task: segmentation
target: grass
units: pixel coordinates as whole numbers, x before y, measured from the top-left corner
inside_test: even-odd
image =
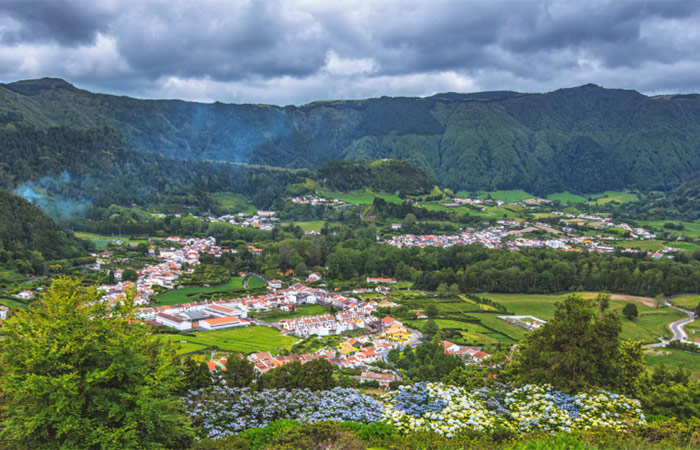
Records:
[[[248,289],[254,289],[264,287],[267,285],[263,280],[256,276],[251,276],[248,280],[248,281],[247,285]]]
[[[265,322],[272,322],[284,319],[289,319],[298,317],[318,315],[328,313],[330,309],[321,305],[302,305],[298,307],[296,311],[287,312],[281,311],[275,311],[270,314],[256,314],[256,317]]]
[[[27,280],[28,278],[20,273],[15,271],[11,270],[0,269],[0,284],[12,285],[21,283]]]
[[[323,227],[325,223],[325,221],[309,221],[305,222],[294,222],[294,224],[298,226],[304,231],[313,231],[320,232]]]
[[[107,247],[109,243],[114,242],[120,240],[128,244],[148,243],[148,239],[133,239],[129,237],[116,237],[112,236],[93,233],[83,232],[74,232],[75,236],[81,239],[92,241],[96,246],[96,247],[101,249]]]
[[[663,349],[648,351],[645,355],[645,361],[648,366],[652,368],[657,367],[663,364],[668,368],[682,367],[691,372],[691,377],[695,379],[700,379],[700,355],[678,349],[673,349],[665,348]]]
[[[642,226],[645,227],[652,227],[665,232],[669,232],[682,235],[690,239],[696,239],[700,238],[700,223],[696,222],[684,222],[665,220],[659,221],[641,221],[637,222]],[[682,223],[685,229],[681,231],[671,230],[665,230],[663,227],[664,224],[669,222],[678,223]]]
[[[670,332],[666,326],[670,323],[683,317],[683,313],[667,307],[659,308],[653,308],[635,301],[640,316],[634,321],[628,321],[622,317],[622,329],[621,338],[628,339],[642,340],[646,343],[657,342],[660,335],[670,337]],[[532,315],[545,320],[552,319],[555,309],[554,304],[565,299],[568,294],[554,295],[508,294],[487,294],[483,296],[502,303],[511,312],[517,315]],[[628,300],[611,300],[611,309],[620,313],[623,307],[631,301]],[[503,322],[502,326],[495,328],[509,334],[515,327]],[[580,293],[587,298],[595,298],[596,293]],[[477,315],[481,318],[484,315]]]
[[[496,191],[480,193],[478,196],[479,199],[486,199],[489,195],[494,200],[499,200],[503,201],[507,203],[514,203],[522,201],[529,198],[533,198],[536,197],[532,195],[523,190],[500,190]]]
[[[400,204],[404,202],[404,200],[393,194],[381,193],[377,193],[368,188],[364,190],[360,190],[343,193],[330,191],[321,193],[324,198],[333,198],[338,199],[347,203],[363,205],[368,205],[373,203],[375,197],[381,198],[390,203]]]
[[[269,351],[275,354],[284,349],[291,349],[292,345],[298,341],[296,337],[284,335],[275,329],[262,326],[252,326],[248,327],[211,331],[202,331],[185,335],[163,335],[179,345],[197,345],[203,347],[215,347],[222,351],[247,354],[251,353]]]
[[[676,306],[692,310],[700,303],[700,295],[694,295],[690,296],[679,297],[669,301]]]
[[[636,194],[634,194],[628,191],[606,191],[601,194],[596,194],[591,196],[595,204],[599,205],[603,205],[610,202],[614,201],[620,203],[634,202],[639,200]]]
[[[202,287],[198,286],[172,290],[156,296],[155,298],[159,305],[169,305],[185,303],[196,301],[201,294],[218,292],[232,290],[243,290],[243,277],[232,277],[228,282],[222,285],[207,287]],[[264,286],[264,282],[256,277],[251,277],[248,287],[251,289]],[[253,279],[258,280],[258,283],[254,283]]]
[[[215,201],[217,201],[219,205],[230,212],[244,212],[247,214],[254,214],[258,211],[255,206],[248,204],[244,196],[238,194],[225,192],[226,193],[217,193],[212,195]]]
[[[585,203],[588,199],[588,198],[575,194],[567,192],[551,194],[547,195],[547,200],[554,201],[560,201],[562,205],[567,205],[570,203]]]

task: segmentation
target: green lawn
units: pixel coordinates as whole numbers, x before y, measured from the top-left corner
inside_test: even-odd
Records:
[[[368,205],[373,203],[375,197],[383,198],[386,202],[399,204],[404,202],[404,200],[393,194],[381,193],[377,193],[368,188],[364,190],[360,190],[342,193],[341,192],[325,191],[320,192],[321,195],[326,198],[334,198],[352,204]]]
[[[160,305],[171,305],[192,302],[198,299],[198,294],[211,293],[232,290],[238,290],[243,289],[243,277],[232,277],[226,284],[208,287],[202,287],[198,286],[172,290],[154,297]],[[250,289],[264,286],[265,283],[255,277],[251,277],[249,284]],[[257,283],[253,282],[254,279],[259,281]]]
[[[248,281],[247,285],[248,289],[254,289],[264,287],[267,285],[264,281],[256,276],[251,276],[248,280]],[[242,279],[241,282],[242,284]]]
[[[494,200],[499,200],[503,201],[507,203],[514,203],[522,201],[529,198],[536,198],[533,195],[528,193],[523,190],[500,190],[496,191],[479,193],[478,198],[481,199],[486,199],[489,195]]]
[[[303,305],[298,307],[296,311],[291,312],[275,311],[270,314],[256,314],[256,316],[265,322],[272,322],[284,319],[289,319],[298,317],[318,315],[330,312],[330,308],[320,305]]]
[[[213,331],[202,331],[190,334],[176,335],[163,335],[167,338],[181,345],[187,346],[183,348],[194,348],[190,345],[198,345],[202,347],[215,347],[222,351],[235,352],[246,354],[258,352],[271,351],[274,355],[283,349],[289,349],[298,341],[296,337],[284,335],[275,329],[262,326],[244,327]],[[181,341],[187,342],[182,345]]]
[[[231,193],[216,193],[211,196],[224,208],[231,212],[244,212],[248,214],[254,214],[257,212],[257,208],[247,203],[245,197],[239,194]]]
[[[668,222],[679,223],[683,224],[685,229],[681,231],[671,230],[666,230],[666,231],[682,235],[690,239],[696,239],[700,238],[700,222],[683,222],[677,221],[663,220],[661,221],[639,221],[638,223],[643,227],[652,227],[660,230],[664,230],[663,225]]]
[[[700,295],[695,295],[691,296],[680,297],[670,300],[671,303],[676,306],[692,310],[700,303]]]
[[[634,302],[639,312],[639,316],[634,322],[622,318],[622,329],[621,338],[628,339],[642,340],[646,343],[657,342],[659,336],[670,336],[670,332],[666,325],[685,316],[682,313],[671,308],[666,307],[660,308],[653,308],[638,302]],[[532,315],[545,320],[551,319],[554,314],[554,303],[561,301],[565,298],[567,294],[557,295],[502,294],[487,294],[483,296],[502,303],[511,312],[517,315]],[[625,300],[611,300],[611,309],[621,313],[622,308],[631,301]],[[506,328],[495,327],[507,333],[515,327],[504,322],[503,323]],[[581,293],[586,297],[590,298],[594,297],[596,293]]]
[[[116,237],[108,235],[103,235],[94,233],[82,232],[74,232],[75,236],[81,239],[89,240],[95,243],[96,247],[101,249],[106,248],[109,243],[118,241],[119,240],[129,244],[148,243],[147,239],[134,239],[127,237]]]
[[[606,191],[601,194],[596,194],[591,196],[596,204],[601,205],[614,201],[620,203],[634,202],[639,200],[636,194],[634,194],[628,191]]]
[[[295,224],[296,225],[300,227],[303,231],[313,231],[320,232],[323,227],[325,223],[325,221],[308,221],[306,222],[294,222]]]
[[[560,201],[562,205],[567,205],[570,203],[583,203],[589,200],[585,197],[567,192],[560,193],[550,194],[546,198],[551,201],[556,201],[556,200]]]
[[[691,372],[691,378],[700,379],[700,354],[688,352],[678,349],[671,349],[665,348],[663,349],[648,351],[645,355],[645,362],[651,368],[659,366],[663,363],[668,368],[682,367]]]

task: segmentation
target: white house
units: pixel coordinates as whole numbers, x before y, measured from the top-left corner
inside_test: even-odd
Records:
[[[9,308],[3,305],[0,305],[0,319],[6,319],[8,315],[9,309]]]
[[[160,324],[173,328],[180,330],[180,331],[189,330],[192,328],[192,323],[191,321],[178,316],[173,315],[164,313],[159,313],[155,315],[155,321]]]
[[[314,272],[307,277],[306,281],[309,282],[314,282],[318,281],[322,279],[322,276],[319,274]]]
[[[222,317],[210,319],[203,320],[199,321],[199,328],[207,330],[212,330],[221,329],[246,326],[249,322],[241,320],[235,317],[228,316],[226,317]]]

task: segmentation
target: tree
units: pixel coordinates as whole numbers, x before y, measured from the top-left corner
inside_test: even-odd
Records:
[[[199,361],[197,361],[190,357],[188,357],[183,364],[183,376],[181,392],[185,392],[188,390],[198,390],[210,386],[212,383],[211,375],[206,363]]]
[[[84,288],[75,280],[59,277],[29,311],[20,311],[5,322],[4,339],[0,340],[0,394],[3,399],[1,414],[0,435],[14,449],[96,449],[137,448],[156,449],[188,446],[192,435],[188,419],[180,412],[179,399],[175,394],[181,382],[181,368],[176,364],[172,344],[165,342],[133,318],[133,293],[114,309],[101,300],[97,288]]]
[[[300,362],[296,361],[266,372],[260,379],[259,388],[275,388],[296,389],[327,390],[331,389],[337,385],[333,377],[335,369],[333,365],[327,361],[322,359],[317,359],[302,365]]]
[[[435,321],[431,319],[428,319],[422,329],[422,332],[424,336],[428,339],[433,339],[434,336],[439,332],[439,328]]]
[[[578,391],[591,387],[604,387],[616,384],[616,364],[621,326],[618,316],[607,309],[610,297],[606,294],[599,295],[598,300],[599,307],[597,312],[593,303],[576,294],[568,296],[563,302],[557,303],[554,318],[527,336],[520,346],[520,350],[517,356],[518,372],[522,381],[529,383],[551,383],[555,388],[568,392]]]
[[[622,312],[626,319],[630,321],[632,321],[638,317],[638,310],[635,304],[631,303],[627,303],[623,309]]]
[[[700,301],[696,307],[695,306],[694,313],[696,318],[700,317]]]
[[[436,305],[432,303],[429,303],[425,308],[425,314],[429,317],[433,318],[438,316],[439,312],[438,309]]]
[[[138,279],[138,274],[134,269],[126,268],[122,274],[122,279],[123,281],[136,282]]]
[[[437,288],[436,293],[438,297],[448,297],[450,294],[449,288],[447,284],[448,283],[440,283]]]
[[[228,358],[225,366],[226,370],[222,372],[222,376],[228,387],[246,387],[252,383],[256,376],[255,365],[244,357],[237,355],[233,355]]]

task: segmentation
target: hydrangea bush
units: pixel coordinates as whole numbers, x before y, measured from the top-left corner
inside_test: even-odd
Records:
[[[400,431],[432,431],[450,437],[466,427],[479,431],[488,431],[492,429],[497,419],[495,415],[489,412],[481,402],[463,388],[435,383],[422,382],[411,386],[403,386],[388,395],[385,404],[383,420],[391,424]]]
[[[372,423],[381,419],[384,408],[382,404],[371,397],[360,393],[355,389],[336,388],[329,391],[312,391],[300,389],[265,389],[261,391],[255,391],[248,388],[232,388],[216,386],[212,388],[192,392],[183,400],[188,413],[195,425],[201,426],[207,437],[218,437],[236,434],[246,429],[264,427],[274,420],[290,419],[303,423],[323,421],[351,421],[363,423]]]
[[[190,393],[183,401],[193,422],[202,428],[206,436],[217,437],[236,434],[246,429],[263,427],[275,420],[289,419],[304,423],[323,421],[353,421],[367,424],[382,420],[402,432],[429,431],[450,437],[465,429],[490,433],[496,428],[505,428],[522,433],[539,432],[554,433],[588,429],[592,427],[608,427],[620,430],[646,422],[638,401],[604,391],[572,396],[555,390],[550,386],[528,385],[515,389],[499,384],[469,392],[460,387],[424,382],[400,388],[387,394],[382,403],[354,389],[335,388],[329,391],[270,389],[255,391],[248,388],[230,388],[219,386]]]

